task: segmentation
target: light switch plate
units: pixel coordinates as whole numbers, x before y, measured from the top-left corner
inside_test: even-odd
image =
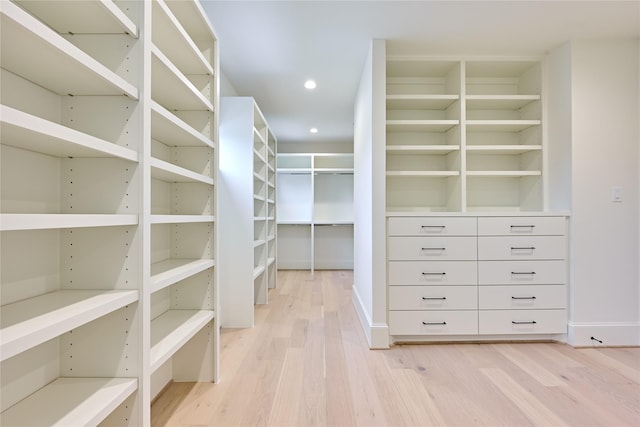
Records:
[[[613,186],[612,188],[611,197],[611,201],[619,203],[622,202],[622,187],[617,186]]]

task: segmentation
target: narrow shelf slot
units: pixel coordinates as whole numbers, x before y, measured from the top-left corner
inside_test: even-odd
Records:
[[[214,185],[214,180],[212,178],[175,165],[156,158],[151,158],[151,177],[168,182],[198,182],[210,185]]]
[[[99,227],[138,225],[138,216],[134,214],[111,215],[93,214],[0,214],[0,231],[31,230],[70,228]]]
[[[537,126],[541,124],[541,120],[466,120],[467,130],[479,132],[518,132],[533,126]]]
[[[4,411],[1,416],[3,425],[12,426],[70,426],[74,425],[93,426],[100,424],[107,416],[138,389],[137,378],[76,378],[62,377],[55,380],[30,396]]]
[[[2,138],[2,144],[58,157],[115,157],[136,162],[138,161],[138,153],[133,150],[95,137],[4,105],[0,105],[0,119]]]
[[[61,34],[71,33],[76,34],[128,34],[135,38],[139,37],[137,27],[112,0],[88,1],[59,1],[55,2],[51,1],[14,0],[22,7],[37,17]]]
[[[396,95],[387,95],[386,102],[387,109],[400,109],[404,110],[411,109],[411,110],[418,109],[443,110],[449,107],[456,101],[460,99],[459,95],[455,94],[431,95],[425,95],[417,94],[413,95],[409,94],[400,94]]]
[[[5,360],[19,353],[43,343],[72,329],[78,327],[138,300],[138,292],[134,290],[114,291],[62,290],[42,295],[2,306],[1,320],[1,328],[2,342],[0,346],[0,360]]]
[[[151,372],[153,372],[169,359],[186,343],[210,322],[214,319],[214,312],[210,310],[168,310],[151,322],[151,335],[150,368]]]
[[[460,145],[446,145],[387,145],[386,148],[387,153],[410,154],[432,154],[436,155],[445,154],[460,150]]]
[[[467,176],[478,177],[515,177],[536,176],[540,176],[542,171],[521,171],[513,170],[515,171],[497,170],[492,171],[466,171]]]
[[[461,122],[458,120],[386,120],[386,127],[388,132],[445,132],[456,126]]]
[[[10,1],[3,1],[1,15],[2,39],[1,44],[3,68],[4,68],[60,95],[125,95],[138,100],[138,89],[62,37],[50,28]],[[14,42],[20,39],[20,43]]]
[[[473,152],[491,154],[519,154],[528,152],[533,151],[542,151],[542,145],[467,145],[466,150],[468,152]]]
[[[215,266],[215,261],[212,259],[168,259],[151,265],[151,291],[152,293],[185,279]]]

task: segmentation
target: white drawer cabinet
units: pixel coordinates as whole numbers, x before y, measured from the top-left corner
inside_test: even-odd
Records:
[[[390,310],[475,310],[478,305],[478,295],[476,286],[394,286],[389,288],[389,300],[388,304]]]
[[[390,286],[401,285],[471,285],[475,286],[477,282],[477,261],[389,261],[388,266],[388,283]]]
[[[464,311],[447,311],[422,310],[418,311],[389,311],[389,330],[391,335],[476,335],[478,332],[478,318],[476,310]]]
[[[447,336],[494,337],[501,335],[508,339],[521,335],[566,333],[567,271],[566,216],[496,216],[432,217],[398,216],[388,218],[387,256],[388,316],[390,335],[409,336],[419,340],[421,336]]]
[[[389,260],[475,260],[477,257],[477,241],[476,237],[460,237],[456,236],[440,237],[397,237],[393,236],[388,238],[388,254]]]
[[[476,236],[477,232],[477,223],[476,218],[472,218],[466,217],[462,218],[442,217],[391,217],[388,222],[388,236]]]
[[[566,306],[566,288],[562,285],[518,285],[516,286],[481,286],[478,290],[478,306],[480,310],[503,310],[526,309],[564,309]]]

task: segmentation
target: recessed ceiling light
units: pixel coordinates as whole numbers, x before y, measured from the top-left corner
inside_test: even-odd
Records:
[[[308,80],[304,83],[304,87],[311,90],[316,88],[316,82],[313,80]]]
[[[318,129],[314,127],[315,128],[312,128],[308,131],[311,133],[318,133]]]

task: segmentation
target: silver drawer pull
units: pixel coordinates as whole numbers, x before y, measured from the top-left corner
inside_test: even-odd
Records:
[[[422,300],[446,300],[446,297],[422,297]]]
[[[437,275],[443,276],[446,275],[446,272],[422,272],[421,274],[424,276],[428,276]]]
[[[427,251],[431,250],[434,251],[438,250],[439,251],[443,251],[447,249],[444,247],[422,247],[421,250],[423,251]]]
[[[435,228],[440,229],[444,229],[447,227],[444,225],[421,225],[421,228],[424,229],[431,229]]]
[[[512,321],[512,324],[518,325],[529,324],[535,324],[538,322],[534,321]]]
[[[511,230],[512,229],[517,228],[528,228],[532,229],[536,226],[534,225],[510,225]]]
[[[529,272],[516,272],[512,271],[511,274],[514,275],[535,275],[536,273],[535,271]]]
[[[520,297],[512,296],[511,299],[516,300],[535,300],[536,298],[535,296],[525,297]]]
[[[425,325],[446,325],[446,322],[424,322],[423,320],[422,324]]]
[[[530,250],[532,251],[536,249],[535,247],[511,247],[511,250]]]

